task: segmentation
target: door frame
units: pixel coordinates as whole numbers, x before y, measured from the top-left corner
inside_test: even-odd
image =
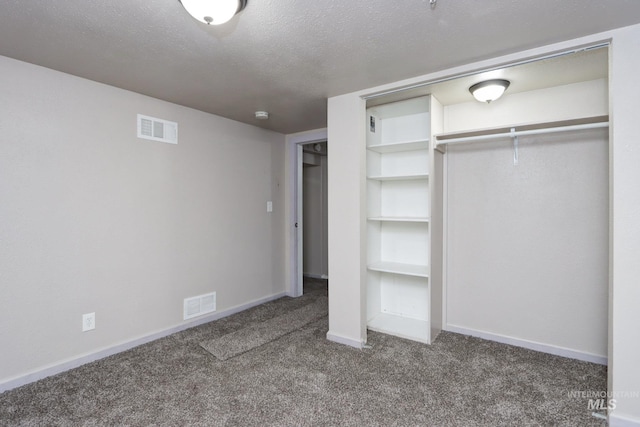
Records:
[[[289,203],[287,228],[288,256],[288,285],[287,295],[293,297],[301,296],[303,292],[302,249],[303,251],[302,214],[302,146],[309,144],[328,141],[326,128],[290,135],[286,137],[288,161],[288,195]]]

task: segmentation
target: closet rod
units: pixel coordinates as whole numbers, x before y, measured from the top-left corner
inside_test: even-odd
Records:
[[[459,143],[464,143],[502,138],[514,138],[520,136],[532,135],[556,132],[591,129],[600,128],[604,128],[609,126],[608,122],[601,122],[597,123],[591,123],[553,127],[518,131],[515,126],[511,131],[463,137],[453,138],[449,138],[441,141],[437,141],[436,146],[451,145]],[[436,140],[439,138],[436,135]]]

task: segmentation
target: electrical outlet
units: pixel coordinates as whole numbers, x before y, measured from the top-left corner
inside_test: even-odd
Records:
[[[84,332],[92,330],[96,329],[95,328],[95,312],[91,313],[83,314],[82,319],[82,331]]]

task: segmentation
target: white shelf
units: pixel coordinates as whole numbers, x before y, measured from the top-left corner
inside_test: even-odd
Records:
[[[428,180],[429,174],[425,173],[423,174],[400,175],[390,176],[385,175],[371,176],[366,177],[371,180],[384,181],[391,181],[414,180]]]
[[[396,217],[378,216],[376,217],[372,217],[366,218],[370,221],[389,222],[405,222],[424,223],[428,223],[430,218],[424,217]]]
[[[432,286],[432,278],[439,279],[439,258],[432,263],[432,253],[431,242],[433,225],[439,226],[439,211],[432,211],[432,201],[439,187],[433,187],[434,179],[440,177],[440,170],[434,167],[433,147],[431,143],[432,125],[431,105],[440,105],[427,95],[368,108],[366,126],[367,229],[367,259],[373,261],[367,264],[367,316],[369,329],[428,344],[432,341]],[[436,301],[434,310],[435,316],[439,316],[438,306],[441,302]],[[436,115],[436,120],[442,116],[441,108]]]
[[[414,319],[386,313],[380,313],[370,320],[367,325],[368,329],[375,331],[389,334],[408,339],[429,344],[430,325],[428,321]]]
[[[395,274],[427,278],[429,277],[429,267],[424,265],[418,265],[385,261],[378,261],[369,264],[367,268],[372,271],[376,271]]]
[[[401,141],[393,143],[388,143],[376,145],[371,145],[367,147],[370,150],[375,151],[379,153],[385,153],[407,151],[425,149],[429,148],[429,139],[423,139],[421,140]]]

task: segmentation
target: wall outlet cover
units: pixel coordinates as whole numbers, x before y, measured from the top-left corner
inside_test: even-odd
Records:
[[[82,331],[84,332],[92,330],[96,329],[95,328],[95,312],[91,313],[83,314],[82,319]]]

